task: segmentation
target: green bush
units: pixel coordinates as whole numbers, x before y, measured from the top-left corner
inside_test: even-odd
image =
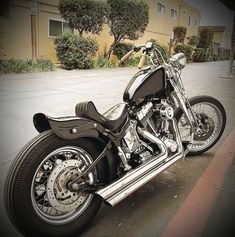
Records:
[[[192,56],[192,58],[194,62],[205,62],[206,60],[206,52],[204,48],[196,48],[195,47],[194,52]]]
[[[113,54],[117,56],[119,60],[128,52],[133,48],[133,44],[129,43],[121,42],[123,43],[118,43],[114,48],[113,50]]]
[[[212,59],[213,57],[213,61],[217,61],[220,60],[219,56],[217,54],[213,54]]]
[[[199,41],[199,36],[197,35],[193,35],[188,37],[187,38],[189,46],[190,45],[196,47]]]
[[[94,64],[93,59],[98,49],[98,45],[96,41],[90,38],[86,38],[80,37],[71,33],[63,33],[55,40],[56,50],[57,56],[60,62],[64,65],[65,69],[87,69],[92,68],[94,67],[93,62]]]
[[[0,59],[0,73],[17,73],[36,72],[40,72],[53,71],[54,69],[54,65],[50,60],[46,59],[38,59],[34,61],[33,60],[29,60],[17,59],[11,58],[13,59]]]
[[[129,66],[137,66],[139,63],[141,56],[135,56],[137,57],[132,57],[126,61],[126,65]]]
[[[41,72],[52,71],[54,70],[54,65],[51,60],[47,59],[37,59],[34,63],[34,67],[39,71]]]
[[[193,47],[191,45],[185,44],[178,44],[180,45],[176,45],[174,48],[174,52],[177,53],[181,52],[185,54],[187,61],[187,62],[191,60],[191,56],[193,51]]]
[[[153,39],[148,40],[154,43],[152,44],[156,45],[154,46],[158,48],[164,58],[165,61],[169,60],[168,59],[168,55],[167,57],[168,53],[168,46],[165,45],[161,43],[154,39]]]
[[[208,56],[206,60],[206,61],[210,62],[213,61],[213,57],[212,56]]]
[[[95,59],[94,62],[94,67],[97,68],[111,68],[116,67],[116,64],[108,60],[107,58],[103,57],[99,57]]]
[[[202,48],[206,49],[205,50],[209,48],[212,44],[213,38],[213,32],[212,30],[208,28],[203,28],[205,29],[200,30],[199,35],[199,41],[197,45],[197,47]]]

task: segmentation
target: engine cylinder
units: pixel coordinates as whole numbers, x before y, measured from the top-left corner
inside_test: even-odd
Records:
[[[160,115],[163,120],[169,120],[173,119],[174,115],[174,111],[172,107],[168,106],[162,106],[160,109]]]

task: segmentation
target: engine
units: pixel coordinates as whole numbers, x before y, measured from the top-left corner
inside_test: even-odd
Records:
[[[172,120],[174,116],[174,112],[173,108],[164,102],[159,104],[153,104],[152,102],[148,102],[141,107],[135,114],[135,119],[130,120],[130,123],[125,135],[122,140],[122,148],[125,154],[129,164],[133,167],[138,165],[150,159],[155,156],[159,153],[159,147],[151,141],[141,136],[138,132],[138,126],[140,126],[162,141],[165,145],[168,151],[169,156],[175,153],[178,149],[178,145],[175,139],[174,133],[172,125]]]

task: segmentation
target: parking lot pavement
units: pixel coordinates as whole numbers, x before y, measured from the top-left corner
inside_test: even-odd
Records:
[[[9,166],[22,146],[29,140],[37,134],[32,123],[32,117],[34,113],[41,112],[54,116],[74,115],[74,108],[76,103],[88,100],[93,100],[97,106],[99,111],[103,112],[111,106],[121,101],[124,89],[133,74],[137,72],[137,68],[119,68],[115,69],[67,71],[59,70],[54,72],[42,73],[0,75],[0,187],[2,191],[5,177]],[[217,147],[203,155],[181,161],[153,180],[114,208],[104,206],[89,229],[81,236],[85,237],[98,236],[133,236],[137,237],[148,236],[158,236],[165,227],[210,162]],[[224,76],[228,68],[228,61],[188,64],[181,74],[189,96],[204,94],[214,96],[223,103],[227,112],[227,126],[223,138],[230,132],[235,125],[235,110],[234,106],[235,96],[235,79],[229,79]],[[14,230],[6,215],[1,191],[0,212],[1,226],[4,226],[5,236],[22,236]]]

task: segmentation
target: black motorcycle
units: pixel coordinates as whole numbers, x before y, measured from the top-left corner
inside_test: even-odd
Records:
[[[33,118],[34,125],[39,134],[26,145],[19,154],[10,169],[5,186],[5,202],[9,217],[19,232],[26,236],[76,236],[84,230],[95,216],[103,202],[111,206],[115,205],[187,154],[198,155],[206,151],[215,145],[220,138],[224,130],[226,122],[226,115],[223,105],[216,99],[209,96],[198,96],[187,99],[180,75],[186,63],[186,59],[184,53],[179,53],[168,59],[163,55],[163,51],[149,41],[147,44],[135,47],[122,58],[122,63],[133,54],[143,49],[143,53],[139,65],[140,71],[129,81],[123,96],[124,102],[116,105],[103,114],[99,113],[92,101],[84,102],[77,104],[75,110],[76,116],[53,118],[41,113],[35,114]],[[151,65],[143,68],[148,57]]]

